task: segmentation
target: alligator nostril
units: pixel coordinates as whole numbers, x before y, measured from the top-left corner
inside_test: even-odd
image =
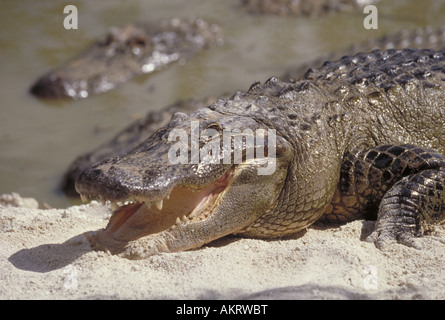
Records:
[[[93,179],[96,180],[99,176],[103,175],[103,170],[101,169],[91,169],[93,170],[88,170],[86,171],[89,179]]]
[[[100,177],[103,176],[103,171],[102,169],[94,168],[88,168],[81,172],[80,174],[77,178],[75,182],[75,188],[78,193],[81,193],[88,190],[91,183],[91,182],[100,180]]]
[[[38,79],[32,86],[30,89],[31,94],[35,96],[40,98],[51,99],[55,99],[60,98],[68,96],[67,95],[62,82],[62,79],[57,76],[53,74],[47,74]]]
[[[111,166],[105,165],[102,162],[100,165],[96,165],[86,169],[76,178],[75,187],[76,191],[80,194],[86,195],[90,198],[95,199],[104,199],[116,201],[122,201],[128,198],[129,189],[125,184],[127,181],[130,185],[134,185],[133,176],[126,174],[124,170]]]

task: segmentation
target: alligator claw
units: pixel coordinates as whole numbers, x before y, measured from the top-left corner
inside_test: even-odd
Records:
[[[394,232],[386,230],[376,230],[370,234],[366,239],[367,242],[374,243],[377,248],[381,250],[385,250],[390,246],[397,243],[410,247],[420,250],[423,249],[418,237],[414,236],[407,233],[399,232]]]

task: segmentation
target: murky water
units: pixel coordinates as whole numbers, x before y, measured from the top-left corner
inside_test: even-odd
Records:
[[[323,53],[341,49],[351,43],[403,29],[412,29],[429,25],[438,26],[445,21],[445,1],[394,1],[386,0],[378,4],[379,14],[379,30],[365,30],[362,23],[365,16],[362,12],[334,14],[319,18],[302,18],[249,15],[239,8],[238,1],[201,0],[101,1],[77,0],[70,3],[77,6],[79,14],[79,30],[67,30],[63,29],[64,1],[2,0],[0,13],[0,193],[18,192],[24,196],[32,196],[53,206],[62,207],[76,202],[65,197],[57,188],[66,168],[76,156],[95,147],[111,137],[137,117],[144,115],[149,110],[159,109],[180,99],[192,97],[199,98],[247,89],[252,82],[281,74],[289,67],[309,61]],[[172,17],[200,17],[221,24],[227,42],[224,46],[209,50],[190,60],[184,65],[173,65],[157,73],[130,81],[112,92],[79,101],[45,102],[32,97],[27,91],[38,76],[78,53],[110,27],[140,21]]]

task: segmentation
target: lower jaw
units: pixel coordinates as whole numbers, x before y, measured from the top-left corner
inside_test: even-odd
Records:
[[[142,202],[129,203],[120,207],[114,211],[107,226],[104,231],[107,236],[119,242],[131,241],[146,236],[150,236],[189,223],[196,223],[208,218],[212,211],[215,205],[219,203],[218,198],[225,189],[226,185],[215,184],[201,190],[193,191],[180,187],[174,188],[171,193],[170,199],[165,200],[161,209],[156,206],[148,205]]]
[[[139,202],[129,203],[118,208],[114,211],[106,228],[92,237],[90,242],[97,247],[122,247],[127,243],[143,237],[153,236],[164,231],[172,231],[173,228],[181,227],[189,223],[197,223],[208,218],[213,210],[220,202],[220,197],[230,183],[230,172],[227,172],[224,176],[214,183],[202,189],[198,190],[177,186],[172,189],[169,196],[163,200],[150,203]]]

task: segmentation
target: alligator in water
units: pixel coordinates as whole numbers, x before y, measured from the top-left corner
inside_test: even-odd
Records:
[[[223,40],[219,27],[215,24],[211,24],[201,19],[189,20],[173,19],[169,21],[163,19],[157,23],[146,23],[132,24],[119,28],[115,27],[111,28],[107,35],[94,43],[81,54],[42,76],[32,85],[30,92],[37,97],[49,99],[58,99],[63,98],[80,99],[112,90],[120,84],[138,75],[151,73],[175,61],[186,59],[205,48],[222,44]],[[306,0],[302,1],[284,0],[277,1],[263,0],[241,0],[241,6],[252,13],[313,16],[328,12],[347,11],[362,6],[365,2],[356,0]]]
[[[168,21],[163,19],[157,23],[131,24],[121,28],[112,27],[107,35],[91,45],[85,52],[39,78],[31,88],[31,93],[38,97],[54,99],[61,98],[67,98],[78,99],[105,92],[113,89],[120,84],[138,75],[151,73],[175,61],[187,59],[203,49],[222,43],[222,37],[218,26],[207,22],[201,19],[189,20],[172,19]]]
[[[117,134],[114,138],[91,151],[84,154],[75,159],[70,165],[63,177],[61,184],[62,189],[67,195],[74,196],[79,196],[75,190],[74,183],[79,174],[88,167],[113,156],[120,156],[125,154],[152,135],[158,129],[167,124],[174,112],[184,112],[188,113],[216,101],[216,98],[208,98],[201,101],[191,100],[179,102],[167,107],[161,111],[150,111],[143,119],[139,119]],[[344,55],[351,55],[357,52],[368,52],[375,49],[410,48],[408,47],[421,49],[425,48],[438,49],[445,48],[445,27],[435,29],[428,27],[411,31],[403,31],[375,39],[371,39],[359,45],[354,45],[339,53],[335,53],[319,58],[312,62],[298,67],[287,72],[280,79],[288,80],[293,79],[299,79],[311,67],[321,66],[326,60],[338,60]]]
[[[189,114],[176,113],[168,124],[126,155],[106,160],[85,170],[76,180],[76,188],[84,200],[91,198],[110,202],[117,207],[106,228],[88,235],[91,246],[130,258],[142,258],[162,252],[171,252],[197,248],[215,239],[231,234],[262,238],[280,237],[296,233],[320,219],[344,221],[363,217],[377,219],[375,230],[367,239],[380,247],[397,242],[420,249],[424,224],[443,221],[445,212],[445,50],[392,49],[346,56],[335,62],[327,62],[320,68],[310,70],[301,80],[284,82],[272,77],[264,83],[254,83],[247,92],[238,92],[228,99],[223,99]],[[215,138],[226,132],[249,132],[276,132],[274,143],[268,142],[263,153],[255,153],[255,157],[248,157],[247,141],[231,148],[213,149]],[[242,163],[231,161],[192,161],[193,145],[183,149],[175,149],[178,142],[169,138],[171,134],[180,131],[192,136],[196,130],[198,124],[199,133],[210,129],[214,136],[200,139],[198,146],[203,155],[212,154],[225,159],[221,153],[234,157],[234,152],[243,151]],[[187,163],[171,163],[171,150],[185,152]],[[275,170],[261,176],[258,171],[270,162],[275,163]],[[255,141],[265,144],[266,137]]]
[[[353,0],[301,0],[297,1],[293,0],[242,0],[241,2],[242,6],[246,8],[250,13],[267,14],[301,16],[318,16],[326,13],[351,11],[357,8],[362,7],[367,4],[375,3],[378,0],[369,0],[365,1]]]

